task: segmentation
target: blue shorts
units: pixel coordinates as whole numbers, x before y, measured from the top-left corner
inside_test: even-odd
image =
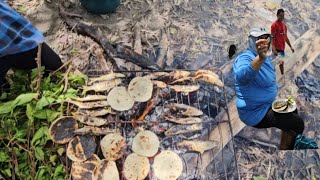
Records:
[[[285,54],[284,50],[277,50],[277,51],[283,58],[285,55]]]

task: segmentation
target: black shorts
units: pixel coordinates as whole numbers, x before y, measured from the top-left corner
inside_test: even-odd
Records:
[[[35,48],[28,51],[16,54],[8,55],[9,56],[0,57],[0,86],[3,84],[6,74],[10,68],[23,69],[32,69],[37,67],[36,61],[35,59],[37,55],[38,47]],[[45,43],[42,44],[41,65],[45,67],[45,71],[47,72],[56,70],[63,65],[62,64],[60,57]]]
[[[304,123],[301,117],[298,115],[297,110],[293,112],[289,113],[277,113],[275,112],[270,108],[265,116],[257,125],[256,125],[252,127],[259,128],[266,128],[275,127],[287,132],[292,132],[297,135],[298,134],[302,134],[302,133],[304,129]]]

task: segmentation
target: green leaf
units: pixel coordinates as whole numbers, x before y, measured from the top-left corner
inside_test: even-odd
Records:
[[[56,155],[51,155],[49,159],[52,164],[55,165],[56,163],[55,162],[58,158],[58,156]]]
[[[36,105],[36,109],[39,110],[43,109],[43,107],[45,107],[49,105],[55,101],[55,99],[51,97],[48,97],[42,96],[42,98],[38,101]]]
[[[65,173],[65,169],[64,169],[63,165],[60,164],[60,165],[56,167],[54,174],[54,179],[63,178]]]
[[[2,103],[0,106],[0,114],[5,114],[9,113],[14,109],[13,106],[14,101],[8,101],[10,102]]]
[[[9,156],[6,152],[0,151],[0,162],[9,162],[10,161],[10,157]]]
[[[7,169],[5,169],[4,172],[8,177],[11,177],[12,176],[11,171],[11,169],[9,168]]]
[[[256,180],[266,180],[266,178],[262,176],[254,176],[253,179]]]
[[[40,147],[35,147],[35,157],[39,160],[44,160],[44,152],[42,148]]]
[[[60,155],[58,156],[62,156],[65,151],[65,150],[62,146],[61,148],[57,149],[57,153]]]
[[[41,127],[41,128],[37,130],[37,131],[34,135],[32,139],[31,143],[33,146],[36,145],[38,145],[34,143],[45,135],[45,131],[49,128],[45,127]]]
[[[50,122],[54,120],[59,116],[60,116],[60,113],[59,112],[48,109],[42,109],[44,110],[39,110],[34,112],[33,115],[35,117],[39,119],[49,120],[48,121]]]
[[[34,99],[38,96],[38,93],[25,93],[27,94],[22,94],[17,97],[14,101],[12,107],[13,105],[13,109],[18,106],[20,106],[28,103]]]
[[[34,118],[32,114],[33,114],[33,109],[31,105],[29,104],[27,104],[26,110],[26,114],[28,118],[30,126],[34,121]]]

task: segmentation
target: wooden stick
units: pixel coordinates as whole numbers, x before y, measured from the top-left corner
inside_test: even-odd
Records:
[[[38,95],[40,94],[41,86],[40,88],[41,84],[42,77],[41,70],[41,60],[42,48],[42,44],[41,42],[38,46],[37,58],[36,58],[38,73],[37,85],[36,88]]]

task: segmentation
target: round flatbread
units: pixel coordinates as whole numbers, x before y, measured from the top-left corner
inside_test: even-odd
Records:
[[[109,161],[105,159],[101,161],[100,165],[97,166],[94,170],[92,174],[92,180],[119,180],[119,172],[117,168],[116,163],[113,161]]]
[[[78,129],[78,124],[76,119],[72,117],[61,117],[53,122],[50,127],[49,130],[50,137],[53,142],[60,144],[65,144],[69,142],[74,136],[74,131]]]
[[[158,151],[160,144],[159,140],[156,134],[150,131],[142,131],[136,135],[133,140],[132,145],[132,150],[136,153],[141,156],[149,157],[153,157]]]
[[[125,140],[122,136],[116,133],[112,133],[105,136],[100,142],[101,149],[104,156],[107,160],[114,161],[119,159],[124,155],[123,150],[123,149],[126,145]]]
[[[128,91],[131,97],[137,102],[145,102],[149,100],[151,98],[153,90],[153,84],[151,80],[147,78],[143,77],[135,77],[135,78],[131,80],[128,87]]]
[[[160,153],[160,154],[155,157],[153,167],[155,175],[159,180],[174,180],[178,178],[181,174],[183,169],[183,164],[181,159],[177,154],[172,151],[167,150]]]
[[[81,162],[85,161],[89,158],[94,154],[96,147],[95,137],[87,135],[85,136],[76,136],[69,142],[67,150],[67,155],[70,160],[77,162]]]
[[[107,100],[110,105],[114,110],[121,111],[126,111],[132,108],[134,104],[134,101],[129,94],[125,87],[114,87],[109,93],[107,97]]]
[[[92,178],[93,173],[95,168],[100,165],[100,160],[98,156],[94,154],[89,159],[83,162],[73,162],[72,165],[71,171],[72,179],[75,180],[91,180]]]
[[[150,170],[150,164],[148,158],[146,157],[139,156],[138,154],[134,153],[132,154],[130,154],[126,159],[124,163],[123,172],[127,180],[144,180],[148,174]]]

